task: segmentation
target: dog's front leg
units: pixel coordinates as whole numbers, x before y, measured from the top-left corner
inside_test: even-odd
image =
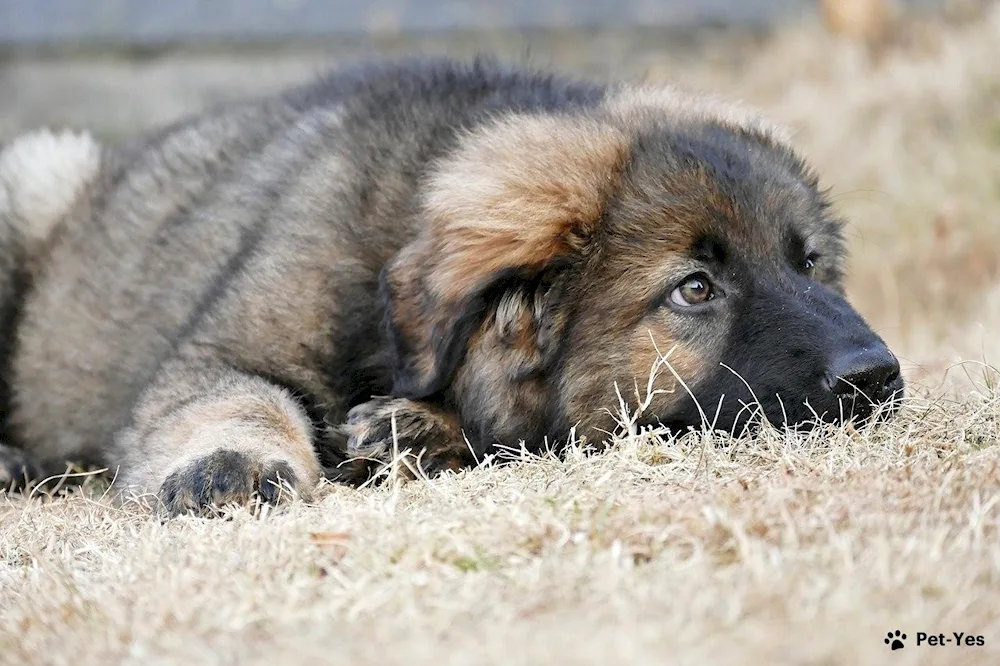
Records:
[[[119,479],[133,492],[157,492],[160,504],[171,515],[188,512],[206,512],[225,504],[250,502],[254,496],[272,504],[297,494],[307,498],[319,480],[322,471],[313,448],[312,425],[301,405],[284,389],[252,374],[247,374],[212,359],[178,358],[165,362],[148,388],[140,395],[132,413],[131,424],[120,432],[113,461],[119,463]]]

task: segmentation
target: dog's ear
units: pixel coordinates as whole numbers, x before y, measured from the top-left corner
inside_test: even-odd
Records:
[[[435,167],[424,188],[423,211],[425,225],[417,238],[401,250],[383,272],[381,287],[388,334],[395,356],[393,395],[412,398],[426,397],[447,386],[486,310],[502,292],[549,273],[585,250],[628,153],[628,142],[623,132],[591,120],[516,115],[464,136],[455,150]]]

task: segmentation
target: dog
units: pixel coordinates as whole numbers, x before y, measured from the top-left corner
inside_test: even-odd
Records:
[[[4,416],[0,468],[8,483],[72,461],[108,466],[125,493],[153,495],[168,514],[208,511],[223,504],[309,496],[322,477],[357,483],[400,451],[410,451],[427,474],[470,467],[503,447],[558,448],[571,435],[599,445],[616,426],[609,409],[638,384],[652,389],[636,422],[680,432],[695,426],[740,432],[762,421],[797,427],[891,414],[904,390],[896,357],[843,297],[843,230],[814,174],[778,127],[742,105],[668,86],[599,84],[482,59],[389,61],[355,65],[271,97],[231,103],[117,146],[100,145],[86,134],[36,132],[15,140],[0,153],[0,389]]]

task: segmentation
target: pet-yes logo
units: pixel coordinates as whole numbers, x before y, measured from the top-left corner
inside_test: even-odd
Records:
[[[926,632],[917,632],[915,641],[908,641],[914,646],[944,646],[967,647],[980,647],[985,645],[985,638],[981,635],[968,634],[964,632],[953,632],[949,635],[944,633],[930,634]],[[907,635],[898,629],[887,633],[883,642],[893,651],[905,648],[907,643]]]

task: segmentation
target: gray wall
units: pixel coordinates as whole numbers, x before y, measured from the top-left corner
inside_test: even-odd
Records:
[[[740,27],[769,25],[815,11],[815,0],[516,0],[501,3],[495,0],[69,0],[0,0],[0,145],[21,132],[41,126],[87,128],[107,141],[123,138],[226,100],[264,93],[306,80],[338,62],[371,55],[446,54],[463,58],[484,51],[513,62],[523,62],[599,78],[643,78],[655,69],[659,76],[683,74],[686,61],[737,63],[756,38],[743,30],[708,31],[717,36],[702,42],[692,27],[712,23]],[[911,3],[936,3],[942,0],[896,0]],[[55,52],[34,46],[55,44]]]
[[[508,0],[241,0],[0,0],[0,44],[13,45],[76,42],[93,42],[127,44],[151,44],[181,41],[231,39],[239,40],[331,35],[338,33],[385,33],[458,29],[622,27],[686,27],[713,23],[766,24],[814,10],[815,0]],[[933,4],[936,0],[905,0],[910,4]]]

